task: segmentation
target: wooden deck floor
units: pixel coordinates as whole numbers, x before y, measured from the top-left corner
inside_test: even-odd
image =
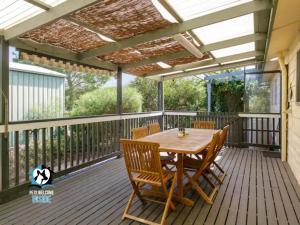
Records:
[[[167,224],[215,224],[242,225],[246,224],[271,225],[295,225],[300,224],[300,188],[292,174],[288,165],[275,158],[264,157],[261,152],[242,149],[229,149],[223,153],[221,165],[226,169],[228,175],[212,206],[206,204],[193,192],[188,195],[196,201],[194,207],[185,207],[178,204],[175,212],[170,213],[167,219]],[[124,166],[123,158],[113,160],[102,165],[93,167],[72,175],[55,183],[53,203],[48,205],[32,204],[29,195],[0,206],[0,224],[109,224],[131,224],[130,220],[121,221],[121,217],[131,189]],[[133,213],[149,219],[158,221],[162,211],[162,207],[151,203],[143,207],[137,200],[133,206]]]

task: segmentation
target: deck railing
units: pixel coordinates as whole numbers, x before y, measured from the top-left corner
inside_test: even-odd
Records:
[[[2,158],[1,178],[2,182],[0,194],[0,202],[6,201],[27,190],[30,177],[30,171],[38,165],[43,164],[52,168],[55,173],[55,177],[61,176],[112,157],[118,157],[120,154],[119,138],[131,138],[131,129],[137,127],[144,126],[154,122],[160,122],[163,129],[169,129],[183,126],[187,128],[192,127],[192,120],[211,120],[215,121],[216,128],[221,129],[228,124],[230,125],[230,131],[226,143],[229,146],[261,146],[276,149],[280,148],[280,115],[276,114],[242,114],[220,113],[192,112],[153,112],[149,113],[142,113],[88,117],[31,121],[13,122],[9,123],[8,128],[8,139],[10,143],[9,151],[6,158]],[[0,128],[0,133],[5,133],[6,127],[2,125]]]

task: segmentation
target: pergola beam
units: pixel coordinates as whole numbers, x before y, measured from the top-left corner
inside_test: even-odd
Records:
[[[247,60],[240,62],[232,63],[224,65],[218,66],[202,69],[186,72],[171,75],[163,76],[162,78],[163,80],[167,80],[182,77],[191,76],[203,74],[223,70],[234,68],[241,67],[249,65],[257,64],[258,62],[258,61],[254,59],[252,60]]]
[[[38,0],[23,0],[35,6],[47,11],[51,8],[52,8],[51,6],[42,1]]]
[[[220,22],[259,11],[267,9],[272,8],[272,3],[268,0],[266,1],[254,1],[243,4],[227,9],[222,10],[217,12],[202,16],[176,24],[172,24],[166,28],[158,29],[159,30],[149,32],[139,35],[114,43],[108,44],[104,46],[97,48],[89,50],[81,54],[81,58],[86,58],[103,55],[117,51],[125,48],[132,47],[136,45],[158,39],[163,37],[170,36],[190,30],[201,27]]]
[[[83,8],[95,3],[99,1],[100,0],[68,0],[56,6],[51,8],[47,11],[41,13],[14,26],[4,31],[4,35],[6,40],[9,40],[17,37],[33,29],[37,28],[41,26],[59,19],[65,16]]]
[[[200,48],[201,52],[206,52],[234,46],[248,43],[256,41],[265,40],[267,37],[267,35],[263,33],[259,33],[255,34],[252,34],[240,37],[227,40],[214,43],[203,46]],[[175,53],[171,53],[158,56],[151,57],[147,59],[132,63],[124,65],[123,68],[125,70],[127,69],[136,67],[150,64],[155,63],[161,61],[167,61],[173,59],[191,56],[191,53],[185,50]]]
[[[58,58],[67,60],[71,62],[77,63],[94,67],[99,68],[110,70],[117,70],[117,65],[114,64],[109,62],[104,62],[99,60],[95,58],[85,59],[80,60],[78,57],[78,54],[74,53],[75,52],[70,51],[50,45],[46,44],[41,44],[27,40],[19,39],[14,39],[10,41],[10,45],[15,47],[21,49],[43,55],[47,55],[52,57],[54,58]]]
[[[192,43],[183,35],[181,34],[176,34],[178,35],[174,35],[173,38],[175,40],[179,43],[180,43],[182,47],[183,47],[193,55],[198,58],[202,58],[203,57],[203,53]]]
[[[254,57],[260,56],[264,54],[264,52],[258,51],[251,51],[249,52],[248,52],[232,55],[215,59],[208,60],[204,60],[199,62],[190,63],[182,65],[179,65],[169,69],[159,70],[161,71],[151,73],[144,75],[146,77],[161,76],[161,74],[170,73],[178,71],[182,71],[191,69],[199,67],[210,66],[215,65],[213,64],[225,63],[249,58]]]

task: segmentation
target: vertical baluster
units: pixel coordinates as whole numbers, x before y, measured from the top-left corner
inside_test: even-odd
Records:
[[[43,128],[42,131],[42,164],[46,166],[46,128]]]
[[[70,127],[70,167],[73,167],[73,160],[74,162],[73,156],[74,140],[74,127],[72,124]]]
[[[33,130],[34,146],[34,167],[37,167],[38,165],[38,130],[36,129],[34,130]]]
[[[29,162],[30,164],[29,157],[29,130],[25,130],[25,180],[28,181],[29,181]]]
[[[91,126],[91,149],[92,147],[91,151],[92,149],[91,154],[92,154],[91,158],[94,159],[95,157],[95,132],[94,123],[92,123]]]
[[[261,144],[264,145],[265,144],[264,139],[264,118],[261,118]]]
[[[105,147],[104,146],[104,122],[101,122],[100,125],[100,131],[101,135],[100,133],[101,137],[100,135],[101,149],[101,156],[104,156]]]
[[[85,152],[86,144],[85,146],[86,141],[86,137],[85,126],[83,123],[81,126],[82,141],[82,162],[85,162]]]
[[[57,163],[58,171],[62,170],[61,169],[61,128],[59,127],[57,127]]]
[[[66,160],[68,160],[67,157],[68,139],[67,126],[64,126],[64,169],[67,169],[68,164],[67,166],[68,161]]]
[[[15,131],[14,136],[14,148],[15,152],[14,150],[15,166],[14,165],[15,172],[14,170],[15,176],[15,185],[18,185],[19,183],[19,131]]]
[[[267,145],[270,145],[269,134],[270,126],[269,122],[270,124],[270,118],[267,118]]]
[[[275,118],[273,118],[272,121],[272,137],[273,135],[272,140],[273,143],[272,144],[274,147],[276,145],[275,142],[275,133],[276,135],[275,130]]]
[[[258,144],[258,118],[256,118],[256,144]]]
[[[76,126],[76,164],[78,167],[79,163],[79,153],[80,137],[80,131],[78,123]]]
[[[91,145],[90,140],[91,136],[90,131],[90,124],[87,124],[86,128],[87,126],[87,162],[91,161],[90,160],[90,147]]]
[[[100,130],[99,123],[100,122],[96,123],[96,137],[97,143],[96,141],[97,154],[97,158],[99,158],[100,150]]]
[[[54,140],[53,127],[50,127],[50,166],[53,171],[54,167],[54,155],[53,157],[54,151]]]

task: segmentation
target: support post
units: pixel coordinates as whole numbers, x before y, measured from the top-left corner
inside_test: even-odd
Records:
[[[0,101],[1,99],[0,121],[1,125],[7,125],[8,121],[8,110],[9,88],[9,43],[4,38],[4,36],[0,36],[0,89],[1,93]],[[8,189],[9,185],[9,163],[8,140],[8,134],[3,132],[0,136],[1,154],[0,153],[1,160],[0,158],[1,182],[1,191]]]
[[[120,67],[118,67],[117,72],[117,96],[116,109],[116,113],[119,115],[123,114],[122,113],[122,68]],[[116,148],[118,148],[114,150],[119,151],[120,151],[120,142],[121,134],[122,122],[123,121],[119,120],[116,125],[116,137],[117,141]]]
[[[211,110],[211,96],[212,88],[211,81],[210,79],[207,83],[207,110],[210,114]]]
[[[164,129],[164,85],[162,80],[157,83],[158,93],[158,111],[162,111],[163,114],[159,120],[160,126],[163,131]]]
[[[282,77],[281,80],[281,126],[281,157],[282,161],[286,161],[287,159],[287,113],[287,70],[285,64],[285,59],[283,55],[283,54],[277,59],[279,59],[279,63],[281,70]]]

